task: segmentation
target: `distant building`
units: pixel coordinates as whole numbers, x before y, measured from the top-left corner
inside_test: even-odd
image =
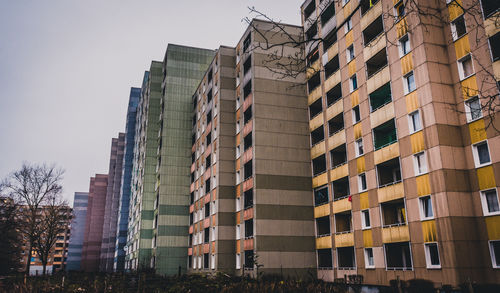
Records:
[[[88,192],[75,192],[74,196],[73,207],[73,218],[71,224],[71,237],[69,241],[68,248],[68,252],[66,269],[67,271],[76,270],[81,270],[82,249],[84,240],[87,209],[88,203]]]
[[[104,218],[106,199],[108,175],[102,174],[96,174],[95,177],[90,178],[88,205],[86,219],[86,223],[84,239],[82,251],[81,268],[83,271],[90,272],[97,272],[99,269],[100,260],[101,242],[102,244]]]

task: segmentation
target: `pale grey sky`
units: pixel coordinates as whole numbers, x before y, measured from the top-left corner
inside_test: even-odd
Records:
[[[162,60],[167,44],[172,43],[214,49],[221,45],[234,46],[247,26],[241,19],[250,15],[247,6],[253,6],[279,21],[300,25],[299,7],[304,0],[215,0],[209,1],[133,0],[0,0],[0,178],[21,167],[23,161],[38,163],[55,163],[66,170],[64,182],[64,195],[71,203],[74,191],[88,191],[89,177],[97,173],[108,173],[111,139],[125,128],[126,109],[130,87],[140,85],[144,71],[148,69],[151,60]]]

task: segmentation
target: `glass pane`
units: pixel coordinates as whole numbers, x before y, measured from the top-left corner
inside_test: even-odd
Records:
[[[478,156],[480,164],[484,164],[490,162],[489,152],[488,150],[488,146],[486,143],[482,143],[484,144],[477,145],[477,148]]]
[[[430,260],[432,265],[440,265],[438,249],[437,244],[429,244],[428,247]]]
[[[498,199],[496,192],[497,191],[492,190],[490,191],[485,192],[485,195],[488,208],[488,212],[491,213],[500,211]]]
[[[493,256],[493,260],[495,263],[495,267],[496,267],[500,266],[500,241],[495,241],[491,242],[491,247]]]

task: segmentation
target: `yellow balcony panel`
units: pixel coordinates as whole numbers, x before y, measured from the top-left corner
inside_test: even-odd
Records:
[[[423,221],[422,224],[422,230],[424,242],[436,242],[437,240],[436,224],[435,220],[431,220],[429,221]]]
[[[309,121],[309,125],[310,131],[312,131],[320,126],[324,124],[324,119],[322,114],[316,115],[313,119]]]
[[[395,105],[391,102],[378,109],[370,114],[371,128],[374,128],[395,117],[394,106]]]
[[[362,129],[361,122],[360,122],[356,124],[355,124],[353,128],[355,139],[357,139],[361,137],[362,135]]]
[[[343,102],[341,98],[340,100],[339,100],[329,107],[327,108],[326,112],[327,120],[329,120],[333,118],[339,114],[343,112]]]
[[[319,206],[315,207],[314,210],[314,217],[317,218],[323,217],[329,215],[330,213],[330,205],[329,203]]]
[[[354,107],[359,104],[359,90],[357,90],[353,91],[350,95],[351,103],[352,107]]]
[[[348,47],[352,44],[354,39],[353,34],[353,30],[351,29],[345,36],[345,41],[346,47]]]
[[[459,59],[471,52],[470,45],[468,36],[467,34],[460,38],[461,39],[456,40],[454,44],[455,46],[456,55],[457,59]]]
[[[325,86],[325,91],[327,92],[336,85],[340,83],[341,79],[340,70],[337,70],[336,72],[327,79],[326,80],[324,84]]]
[[[331,236],[326,236],[324,237],[316,238],[316,249],[321,249],[332,248],[332,245]]]
[[[480,190],[482,190],[496,187],[496,183],[494,173],[493,166],[489,165],[491,166],[488,166],[477,169],[477,173],[479,185]]]
[[[362,173],[366,170],[365,157],[363,156],[356,158],[357,170],[358,174]]]
[[[348,67],[348,75],[351,76],[355,74],[356,72],[356,64],[355,60],[351,60],[353,61],[349,62]]]
[[[328,183],[327,173],[326,172],[312,178],[312,187],[315,188],[324,185]]]
[[[418,153],[424,150],[425,148],[425,143],[424,138],[423,131],[418,131],[420,132],[415,133],[410,136],[411,147],[412,149],[412,153]]]
[[[479,93],[475,75],[474,75],[470,77],[462,81],[461,80],[462,92],[464,99],[468,99],[468,98],[476,96]]]
[[[490,217],[486,217],[485,220],[487,228],[488,235],[488,239],[491,240],[499,240],[500,238],[500,216],[494,216]]]
[[[405,197],[404,196],[404,186],[402,182],[380,188],[377,191],[378,199],[379,203],[381,203],[401,198]]]
[[[311,148],[311,158],[313,159],[325,153],[325,143],[324,141],[317,144]]]
[[[378,1],[374,6],[370,8],[370,10],[363,15],[360,21],[361,28],[361,32],[379,16],[382,14],[382,7],[381,2],[383,1]],[[367,60],[369,59],[364,59]]]
[[[335,234],[335,247],[347,247],[354,246],[354,235],[351,231],[347,233]]]
[[[452,21],[459,16],[463,14],[463,10],[461,7],[462,4],[460,0],[457,0],[457,2],[453,1],[448,5],[448,9],[450,18],[449,17],[450,22]]]
[[[497,80],[500,80],[500,60],[498,60],[492,64],[493,66],[493,71],[494,75]]]
[[[329,171],[330,173],[330,180],[333,181],[348,176],[348,164],[344,164],[342,165],[337,167]]]
[[[389,66],[386,66],[386,67],[374,75],[369,79],[368,79],[366,83],[367,85],[367,93],[371,93],[385,84],[390,81],[390,77]]]
[[[385,34],[381,34],[378,36],[370,42],[367,46],[363,48],[363,52],[364,60],[368,60],[387,46],[387,42],[386,39]]]
[[[352,209],[352,202],[347,198],[343,198],[345,199],[338,200],[333,202],[332,204],[333,212],[334,214],[339,213],[346,211],[348,211]]]
[[[413,70],[413,66],[412,51],[401,58],[402,74],[405,75],[409,72]]]
[[[369,207],[369,201],[368,192],[362,192],[364,193],[360,193],[360,208],[361,210],[368,209]]]
[[[316,101],[317,99],[321,97],[321,86],[317,86],[308,96],[308,105],[310,105]]]
[[[373,247],[373,243],[372,230],[370,229],[366,230],[363,230],[363,241],[364,247]]]
[[[311,66],[307,68],[306,73],[306,78],[308,79],[320,70],[320,61],[318,58],[318,60],[314,62]]]
[[[426,174],[416,177],[417,191],[417,195],[419,196],[423,196],[431,194],[431,189],[430,185],[429,174]]]
[[[397,35],[398,38],[400,38],[406,34],[408,30],[408,24],[406,18],[407,17],[403,17],[396,25]]]
[[[337,55],[338,55],[338,42],[337,42],[334,44],[329,48],[327,52],[328,56],[328,61],[330,60]]]
[[[485,140],[487,138],[484,121],[483,119],[480,119],[476,121],[469,124],[469,128],[471,140],[471,143],[474,144],[481,141]]]
[[[328,141],[329,150],[333,149],[341,145],[342,144],[346,143],[346,139],[345,130],[343,130],[336,133],[329,138]]]
[[[397,142],[390,145],[380,149],[374,152],[374,161],[376,165],[394,158],[399,156],[399,143]]]
[[[402,225],[398,226],[384,227],[382,229],[382,242],[385,243],[405,242],[410,240],[409,234],[409,230],[407,225]]]
[[[413,91],[413,92],[407,95],[406,96],[406,104],[407,112],[410,113],[418,109],[419,105],[417,93],[417,91]]]

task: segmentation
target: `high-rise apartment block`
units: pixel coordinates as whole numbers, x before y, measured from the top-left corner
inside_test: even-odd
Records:
[[[88,203],[88,199],[89,195],[88,192],[75,192],[74,196],[73,207],[73,218],[71,222],[71,237],[69,240],[67,258],[66,270],[71,271],[77,271],[81,269],[82,250],[84,241],[86,218]]]
[[[498,5],[488,1],[430,1],[364,0],[323,1],[307,0],[302,6],[304,33],[309,42],[306,46],[307,62],[312,70],[307,75],[311,153],[315,210],[318,277],[331,281],[349,275],[362,275],[367,284],[388,284],[390,280],[419,278],[428,279],[440,284],[459,284],[469,280],[476,282],[499,282],[500,219],[498,203],[499,159],[499,133],[487,125],[491,121],[480,105],[483,96],[499,94],[496,82],[487,72],[493,72],[490,48],[498,61],[498,28],[488,17],[486,2],[498,12]],[[461,4],[483,9],[483,15],[464,14]],[[415,5],[435,12],[434,18],[419,14]],[[473,29],[475,21],[485,25]]]

